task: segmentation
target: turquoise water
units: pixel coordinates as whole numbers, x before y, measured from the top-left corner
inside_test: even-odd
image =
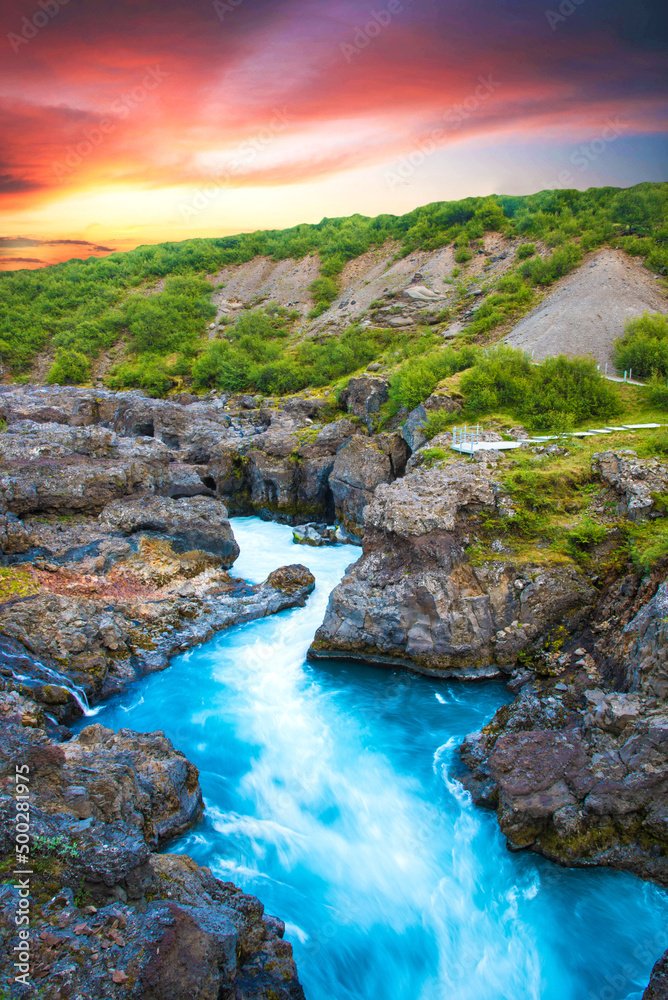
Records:
[[[207,808],[203,822],[169,850],[183,852],[262,899],[267,911],[285,919],[308,1000],[639,1000],[653,964],[668,944],[668,895],[657,888],[621,873],[564,870],[532,855],[508,853],[493,814],[477,809],[449,772],[460,738],[483,725],[509,696],[498,682],[467,686],[335,662],[306,663],[305,652],[323,616],[328,594],[360,550],[347,547],[316,549],[292,545],[290,528],[241,517],[232,522],[242,552],[233,572],[252,581],[262,581],[272,569],[290,562],[305,562],[317,576],[318,586],[306,607],[236,628],[176,659],[167,671],[151,676],[105,706],[94,720],[110,727],[164,732],[199,768]]]

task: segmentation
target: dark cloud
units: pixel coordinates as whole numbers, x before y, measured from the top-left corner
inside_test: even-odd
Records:
[[[68,239],[42,240],[24,237],[0,237],[0,254],[6,250],[32,247],[49,246],[68,245],[89,247],[94,250],[102,252],[114,252],[114,248],[94,244],[89,241]]]
[[[9,173],[0,173],[0,193],[13,194],[33,191],[38,189],[40,185],[34,181],[15,176]]]

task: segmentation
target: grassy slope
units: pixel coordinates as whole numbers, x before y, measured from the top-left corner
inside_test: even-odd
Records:
[[[66,263],[42,270],[0,274],[0,359],[14,378],[28,372],[35,357],[49,345],[62,361],[52,378],[86,381],[91,361],[125,339],[127,345],[124,370],[116,374],[116,385],[138,385],[158,395],[190,384],[194,373],[196,387],[279,393],[327,383],[356,370],[389,347],[380,335],[362,352],[339,351],[336,334],[320,336],[324,349],[316,360],[298,344],[303,333],[294,317],[284,317],[282,335],[234,351],[206,341],[205,329],[212,316],[211,287],[202,280],[227,265],[248,262],[260,253],[278,261],[317,253],[322,277],[312,285],[313,315],[328,306],[345,263],[394,240],[400,255],[452,245],[461,273],[455,276],[458,308],[467,300],[466,266],[488,231],[545,248],[546,252],[513,261],[513,272],[488,289],[493,294],[467,327],[462,339],[469,342],[490,339],[538,302],[542,289],[577,265],[583,253],[609,242],[641,257],[655,272],[668,266],[667,185],[644,184],[628,190],[548,191],[525,197],[494,196],[425,206],[402,217],[327,219],[315,226],[140,248],[129,253]],[[203,356],[208,373],[204,379],[196,366]],[[230,366],[239,372],[236,380],[229,375]],[[332,365],[327,356],[339,353]],[[252,361],[245,365],[243,351]]]

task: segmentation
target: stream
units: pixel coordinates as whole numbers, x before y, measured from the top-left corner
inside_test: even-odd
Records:
[[[242,551],[233,574],[258,583],[278,566],[301,561],[316,575],[317,587],[306,607],[236,627],[174,660],[168,670],[150,676],[104,705],[94,721],[114,729],[161,730],[198,766],[207,809],[200,825],[167,849],[185,853],[262,900],[267,912],[283,918],[308,1000],[640,1000],[653,964],[668,944],[668,893],[625,873],[562,869],[534,855],[508,853],[494,815],[472,805],[469,795],[448,775],[462,736],[484,725],[509,696],[501,682],[467,685],[334,661],[305,662],[305,653],[324,614],[328,595],[360,550],[345,546],[314,548],[293,545],[290,527],[238,517],[231,522]]]

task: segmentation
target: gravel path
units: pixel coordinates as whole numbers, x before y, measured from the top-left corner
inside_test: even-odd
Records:
[[[608,363],[612,371],[612,349],[615,339],[623,334],[625,321],[630,317],[640,315],[646,310],[668,314],[668,299],[653,274],[645,269],[640,262],[615,249],[604,249],[588,257],[578,269],[555,284],[540,305],[520,321],[505,338],[507,343],[533,353],[536,360],[562,353],[569,355],[591,355],[600,364]]]

